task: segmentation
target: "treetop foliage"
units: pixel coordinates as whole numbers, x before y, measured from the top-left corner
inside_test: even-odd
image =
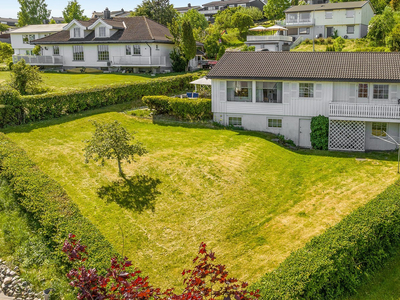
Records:
[[[52,11],[47,9],[47,5],[44,0],[18,0],[20,6],[20,10],[18,13],[18,26],[21,27],[28,25],[37,24],[43,24],[43,22],[49,19],[51,12]]]
[[[174,8],[172,4],[170,4],[169,0],[143,0],[142,4],[138,5],[134,12],[131,12],[131,16],[145,16],[155,21],[156,22],[166,26],[171,23],[173,19],[177,16],[177,12]]]
[[[35,90],[41,84],[43,80],[38,67],[37,66],[33,66],[26,64],[25,60],[21,58],[21,60],[14,64],[13,65],[11,71],[11,75],[10,86],[18,91],[22,95],[28,94],[30,90]]]
[[[65,22],[68,23],[75,19],[78,20],[88,20],[88,18],[82,13],[84,13],[84,9],[81,9],[81,5],[79,4],[77,0],[72,0],[74,1],[69,1],[68,4],[62,12]]]

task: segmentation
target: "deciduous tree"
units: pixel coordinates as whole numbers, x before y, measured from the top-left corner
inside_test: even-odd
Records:
[[[47,9],[47,5],[44,0],[18,0],[20,6],[20,10],[18,13],[18,26],[20,27],[28,25],[37,24],[41,24],[45,21],[49,19],[51,12],[52,11]]]
[[[5,24],[0,24],[0,33],[1,33],[8,30],[9,26]]]
[[[396,18],[395,13],[391,7],[387,6],[381,15],[377,15],[372,18],[369,23],[368,29],[368,33],[367,37],[378,45],[382,45],[385,44],[385,40],[392,30],[396,24]]]
[[[36,89],[38,85],[42,82],[42,78],[38,66],[33,66],[26,64],[25,60],[21,59],[20,61],[14,64],[11,69],[11,77],[10,86],[19,91],[20,95],[26,95],[29,90]]]
[[[143,0],[142,4],[138,5],[134,12],[131,13],[131,16],[145,16],[161,24],[166,26],[171,23],[174,18],[176,17],[177,13],[172,4],[170,4],[169,0]]]
[[[6,43],[4,43],[0,42],[0,62],[6,61],[7,60],[11,58],[14,52],[10,44]]]
[[[95,127],[95,131],[91,139],[86,141],[86,147],[84,148],[85,154],[85,161],[87,164],[90,160],[99,161],[103,165],[106,159],[113,159],[117,160],[119,173],[120,176],[125,177],[121,165],[122,161],[126,161],[130,164],[134,159],[135,155],[141,156],[148,152],[139,142],[131,145],[131,141],[135,138],[117,121],[110,123],[103,123],[94,121],[92,122]]]
[[[394,51],[399,52],[400,50],[400,23],[393,28],[393,29],[390,34],[386,39],[386,46],[391,50],[389,51]]]
[[[201,41],[204,39],[205,33],[205,29],[209,26],[208,22],[205,17],[204,14],[200,14],[196,9],[191,9],[185,13],[180,15],[178,19],[180,23],[181,22],[186,21],[190,23],[192,27],[193,31],[193,34],[196,41]]]
[[[232,16],[232,21],[234,25],[235,23],[236,28],[238,28],[241,38],[245,38],[246,35],[250,26],[254,25],[253,18],[239,11]]]
[[[84,13],[84,9],[81,9],[81,5],[79,4],[77,0],[72,0],[74,1],[69,1],[68,4],[62,12],[65,22],[68,23],[75,19],[78,20],[88,20],[88,18],[82,13]]]
[[[269,0],[263,9],[265,17],[270,20],[280,20],[285,18],[285,14],[284,11],[290,6],[290,2],[287,0]]]

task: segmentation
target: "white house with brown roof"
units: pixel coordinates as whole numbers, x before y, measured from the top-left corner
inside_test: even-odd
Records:
[[[61,67],[65,69],[79,67],[90,67],[105,70],[130,70],[134,72],[147,71],[158,72],[172,69],[169,55],[174,46],[173,42],[166,37],[171,35],[168,28],[142,16],[140,17],[94,19],[87,21],[74,20],[63,26],[62,31],[30,42],[34,45],[40,45],[42,49],[42,56],[27,56],[17,53],[13,58],[15,62],[23,58],[29,63],[35,65],[55,67]]]
[[[396,146],[380,140],[386,136],[385,132],[399,140],[400,136],[400,53],[314,52],[227,52],[210,72],[207,77],[212,80],[212,109],[215,121],[225,125],[240,126],[247,130],[264,131],[283,135],[301,147],[311,148],[310,137],[310,123],[313,116],[323,115],[329,118],[329,149],[357,151],[374,150],[394,150]]]
[[[353,2],[345,2],[317,4],[293,6],[285,10],[285,19],[281,24],[288,28],[288,35],[295,37],[301,37],[310,39],[320,37],[325,38],[334,35],[336,30],[338,35],[350,39],[366,37],[368,30],[368,25],[375,12],[374,9],[369,1],[357,1]]]
[[[256,7],[263,11],[263,6],[264,8],[265,2],[262,0],[219,0],[203,4],[203,8],[199,10],[199,13],[203,14],[208,21],[212,22],[214,21],[214,17],[218,12],[223,10],[227,8],[240,7]]]

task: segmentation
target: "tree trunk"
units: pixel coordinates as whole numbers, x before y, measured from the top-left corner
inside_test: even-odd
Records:
[[[119,175],[124,178],[125,178],[125,176],[122,170],[121,166],[121,162],[119,158],[117,158],[119,173]]]

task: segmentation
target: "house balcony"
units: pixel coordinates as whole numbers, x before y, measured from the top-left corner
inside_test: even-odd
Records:
[[[272,41],[276,42],[277,41],[288,42],[292,42],[293,40],[294,39],[290,36],[276,35],[248,35],[247,38],[247,42],[257,42]]]
[[[279,24],[280,26],[293,27],[309,26],[313,26],[314,24],[314,20],[312,19],[291,19],[293,20],[288,20],[280,21]]]
[[[130,67],[128,66],[137,67],[155,67],[166,66],[166,56],[155,57],[145,56],[114,56],[112,59],[112,66],[117,66]]]
[[[34,65],[40,65],[46,66],[44,65],[53,66],[62,66],[63,64],[63,57],[58,55],[54,56],[44,56],[24,55],[13,55],[12,60],[13,58],[13,63],[16,63],[21,60],[24,59],[27,64]]]
[[[394,104],[370,104],[340,103],[330,103],[329,108],[329,117],[343,117],[371,119],[400,119],[400,105]]]

